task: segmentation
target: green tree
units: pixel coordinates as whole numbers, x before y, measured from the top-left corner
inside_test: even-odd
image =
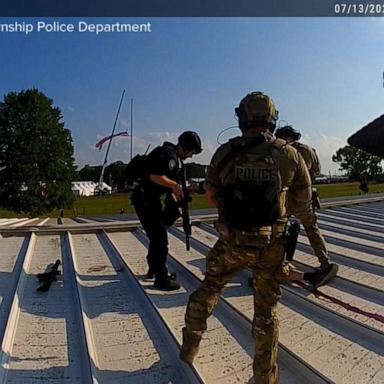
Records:
[[[341,171],[346,171],[351,181],[359,181],[362,176],[366,176],[371,179],[375,179],[382,174],[383,170],[380,164],[382,159],[378,157],[356,148],[348,145],[338,149],[332,157],[333,162],[339,163]]]
[[[64,127],[60,109],[53,106],[52,100],[36,89],[29,89],[19,92],[12,92],[6,95],[0,105],[0,204],[4,208],[36,215],[58,208],[70,208],[74,202],[74,198],[71,188],[71,182],[75,176],[72,138],[69,130]]]
[[[100,177],[102,166],[91,166],[87,163],[79,172],[79,180],[84,181],[91,181],[98,182]]]
[[[109,176],[106,180],[111,184],[111,187],[115,188],[120,192],[124,190],[126,179],[125,171],[127,164],[126,164],[121,161],[117,161],[113,163],[112,163],[106,167],[105,173]],[[111,179],[111,183],[110,181],[109,179]]]

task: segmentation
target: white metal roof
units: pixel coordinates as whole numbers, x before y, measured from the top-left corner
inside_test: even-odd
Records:
[[[127,221],[120,215],[101,218],[65,218],[55,225],[42,219],[0,219],[0,334],[2,341],[0,383],[184,383],[251,383],[253,343],[250,333],[253,308],[252,292],[246,283],[250,273],[244,270],[228,285],[212,317],[193,368],[177,359],[187,298],[203,277],[206,253],[218,238],[211,224],[212,216],[194,220],[190,252],[185,250],[184,235],[178,227],[171,228],[169,235],[169,269],[176,272],[183,287],[178,291],[166,292],[153,289],[153,282],[145,279],[147,241],[137,222]],[[384,201],[377,201],[369,204],[328,207],[319,212],[319,225],[326,239],[331,258],[340,265],[338,277],[328,285],[320,288],[316,295],[296,285],[284,286],[282,299],[279,304],[280,334],[279,363],[282,384],[303,383],[380,384],[384,382],[384,250]],[[57,259],[61,260],[63,273],[46,293],[37,292],[36,275]],[[299,238],[295,259],[299,268],[308,269],[318,264],[303,232]]]

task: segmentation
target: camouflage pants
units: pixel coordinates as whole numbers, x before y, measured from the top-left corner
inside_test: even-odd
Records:
[[[284,240],[280,234],[271,244],[256,244],[251,247],[237,246],[233,235],[229,237],[220,235],[219,239],[207,256],[206,267],[206,275],[204,280],[196,291],[190,295],[185,317],[186,327],[188,332],[200,334],[207,329],[207,319],[211,314],[225,285],[233,278],[236,273],[248,266],[252,269],[253,275],[254,305],[254,314],[252,328],[252,334],[255,340],[255,351],[253,367],[255,384],[272,384],[277,383],[277,365],[278,319],[276,313],[277,303],[281,295],[280,283],[286,280],[288,272],[287,268],[283,266]]]
[[[317,224],[317,217],[315,212],[312,207],[312,204],[306,204],[302,206],[296,204],[289,207],[288,212],[289,215],[293,215],[300,220],[305,230],[309,240],[310,244],[313,249],[315,255],[318,259],[322,267],[328,266],[329,262],[329,257],[324,238],[321,234],[319,228]]]

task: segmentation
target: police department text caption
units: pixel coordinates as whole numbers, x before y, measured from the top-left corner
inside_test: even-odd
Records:
[[[90,33],[98,35],[108,33],[145,33],[152,32],[152,26],[150,22],[144,23],[122,23],[118,22],[112,23],[93,23],[81,20],[76,23],[67,23],[56,21],[46,22],[48,21],[37,21],[33,23],[17,21],[10,23],[4,23],[0,24],[0,33],[23,33],[27,35],[31,33],[71,33],[75,32],[84,33]]]

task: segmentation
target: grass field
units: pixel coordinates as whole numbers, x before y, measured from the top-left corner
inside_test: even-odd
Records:
[[[349,196],[358,195],[361,193],[359,189],[359,183],[355,182],[356,183],[346,183],[326,184],[318,185],[316,186],[318,190],[320,198],[325,198],[343,196]],[[376,184],[369,184],[369,193],[379,193],[384,192],[384,183],[380,183]]]
[[[113,194],[115,195],[88,197],[80,198],[76,200],[73,209],[64,210],[64,217],[91,215],[118,214],[123,209],[125,213],[133,213],[134,211],[126,194]],[[325,184],[317,186],[320,198],[358,195],[360,192],[359,187],[359,183],[341,183],[337,184]],[[207,202],[204,196],[195,194],[190,209],[199,209],[212,207]],[[20,214],[10,211],[0,209],[0,217],[26,217],[27,215]],[[369,185],[369,189],[370,193],[384,192],[384,183],[379,184],[373,184]],[[57,210],[40,217],[58,217],[61,211]]]

